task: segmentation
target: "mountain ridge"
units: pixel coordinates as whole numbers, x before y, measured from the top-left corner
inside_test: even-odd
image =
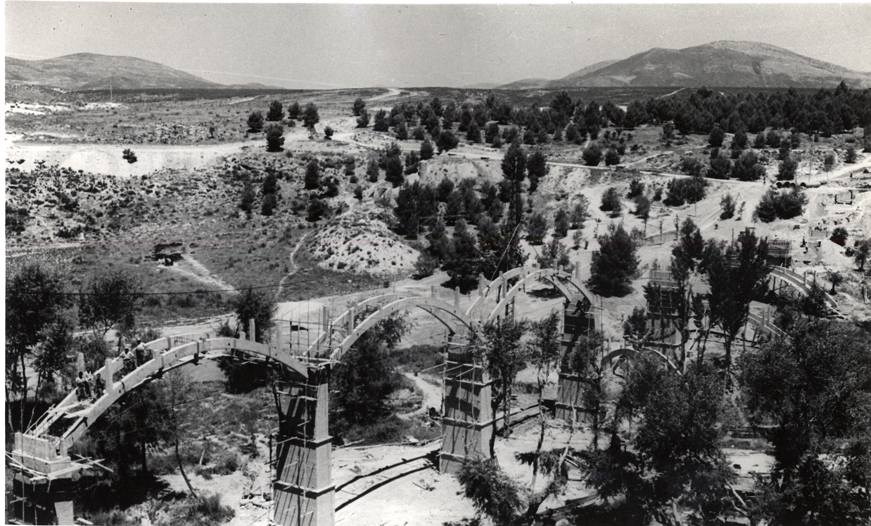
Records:
[[[28,84],[73,90],[175,88],[180,89],[221,89],[227,86],[203,79],[195,75],[155,62],[130,56],[106,55],[91,53],[77,53],[54,58],[38,60],[24,60],[5,56],[5,81],[9,83]]]
[[[753,88],[776,87],[834,88],[842,81],[855,88],[871,87],[871,73],[854,71],[845,67],[808,57],[767,43],[748,41],[716,41],[710,43],[679,49],[655,47],[620,60],[599,62],[576,71],[564,77],[543,83],[546,88],[598,87],[712,87]],[[501,86],[507,90],[517,83]]]

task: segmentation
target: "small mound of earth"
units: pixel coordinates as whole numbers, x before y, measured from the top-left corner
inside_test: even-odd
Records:
[[[382,275],[406,274],[412,271],[419,255],[418,251],[410,247],[388,228],[381,216],[382,212],[370,209],[361,209],[339,218],[309,238],[307,250],[312,257],[317,260],[320,267],[333,270]]]

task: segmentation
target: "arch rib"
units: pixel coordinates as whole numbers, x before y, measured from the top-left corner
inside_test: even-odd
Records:
[[[523,285],[533,278],[542,278],[546,279],[554,285],[567,300],[572,295],[561,280],[565,280],[573,286],[592,303],[594,297],[585,287],[574,280],[572,275],[556,269],[531,269],[527,267],[522,267],[514,270],[525,271],[514,273],[514,276],[522,273],[523,277],[510,289],[496,306],[490,313],[486,320],[488,323],[493,321],[505,307],[517,294]],[[504,275],[508,276],[508,272]]]
[[[68,448],[86,432],[90,425],[94,422],[126,393],[140,386],[154,377],[170,370],[194,362],[194,357],[213,358],[237,350],[270,358],[305,377],[308,375],[307,367],[289,354],[273,348],[266,344],[233,338],[220,338],[204,339],[181,344],[161,352],[174,338],[170,337],[149,342],[145,347],[152,351],[152,358],[116,382],[113,378],[115,372],[123,366],[121,358],[106,361],[106,365],[94,372],[102,374],[107,384],[104,394],[92,404],[80,409],[75,400],[76,396],[75,390],[49,412],[50,415],[25,434],[37,437],[47,432],[51,424],[64,417],[73,419],[72,424],[62,436],[58,445],[62,456],[66,455]]]
[[[372,314],[355,327],[342,341],[336,349],[331,353],[330,358],[337,361],[341,359],[342,355],[350,348],[359,337],[378,322],[395,312],[412,307],[417,307],[431,314],[453,331],[454,326],[436,312],[440,311],[449,314],[457,321],[469,328],[473,327],[471,321],[463,311],[443,301],[430,297],[410,297],[396,300],[386,305]]]
[[[611,352],[602,359],[601,366],[603,368],[612,362],[616,358],[628,355],[632,353],[641,354],[641,351],[630,348],[623,348]],[[651,352],[664,361],[664,363],[680,375],[682,373],[679,368],[667,357],[662,353],[653,349],[644,349],[645,352]]]

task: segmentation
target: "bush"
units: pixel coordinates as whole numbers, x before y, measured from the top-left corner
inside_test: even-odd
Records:
[[[765,174],[765,168],[759,163],[757,154],[751,150],[742,153],[734,165],[732,169],[731,177],[744,181],[754,181],[762,178]]]
[[[271,216],[273,213],[277,205],[277,201],[276,197],[274,193],[269,193],[264,196],[261,208],[261,214],[264,216]]]
[[[736,202],[730,194],[726,194],[721,200],[720,204],[722,209],[722,212],[719,219],[728,219],[734,216],[736,206]]]
[[[836,227],[833,232],[830,240],[841,246],[845,246],[846,241],[848,237],[848,231],[843,227]]]
[[[601,148],[597,143],[593,143],[583,150],[582,156],[586,165],[589,166],[598,166],[602,159],[603,155]]]
[[[613,217],[619,215],[622,210],[622,201],[619,193],[615,187],[609,187],[602,196],[600,210],[608,212],[612,212]]]
[[[676,178],[669,182],[668,187],[668,195],[664,203],[670,206],[679,206],[685,203],[694,203],[699,201],[705,197],[707,182],[703,177],[694,177],[690,178]]]
[[[857,158],[856,148],[852,146],[849,146],[846,151],[845,158],[845,162],[851,164],[856,162]]]
[[[548,223],[546,217],[538,211],[529,218],[527,226],[527,240],[532,244],[536,245],[542,243],[548,227]]]
[[[698,176],[701,175],[704,169],[704,163],[697,158],[692,156],[684,156],[681,161],[681,170],[686,174],[694,176]]]
[[[282,147],[285,141],[283,137],[283,126],[279,125],[271,125],[267,130],[266,134],[267,146],[267,151],[272,152],[278,152],[283,150]]]
[[[316,198],[311,200],[307,208],[307,221],[314,222],[319,220],[325,215],[329,212],[329,207],[326,203],[319,199]]]
[[[256,132],[260,132],[263,128],[264,123],[264,119],[260,111],[253,111],[249,116],[247,123],[250,131]]]
[[[773,189],[768,191],[763,197],[756,209],[755,214],[758,219],[764,222],[770,222],[778,218],[783,219],[789,219],[803,214],[803,207],[807,202],[807,198],[800,188],[796,187],[791,190],[779,192]]]
[[[412,276],[415,279],[422,279],[431,276],[439,265],[438,260],[423,250],[420,254],[414,266],[414,272]]]
[[[621,159],[619,154],[614,148],[609,148],[605,155],[605,162],[606,166],[611,166],[619,164]]]
[[[645,184],[637,179],[632,179],[629,186],[628,198],[633,199],[643,193],[645,188]]]
[[[797,167],[797,163],[792,157],[788,157],[779,163],[778,174],[777,179],[782,181],[785,180],[790,181],[794,180],[796,173]]]

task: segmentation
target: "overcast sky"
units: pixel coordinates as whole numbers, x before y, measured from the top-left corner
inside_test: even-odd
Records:
[[[559,78],[598,61],[623,58],[656,47],[677,49],[720,40],[760,41],[855,70],[871,72],[871,3],[835,4],[652,4],[438,5],[126,3],[66,2],[5,2],[5,54],[20,59],[42,59],[82,52],[132,56],[165,64],[220,83],[259,83],[290,88],[460,86],[484,83],[505,83],[524,78]]]

